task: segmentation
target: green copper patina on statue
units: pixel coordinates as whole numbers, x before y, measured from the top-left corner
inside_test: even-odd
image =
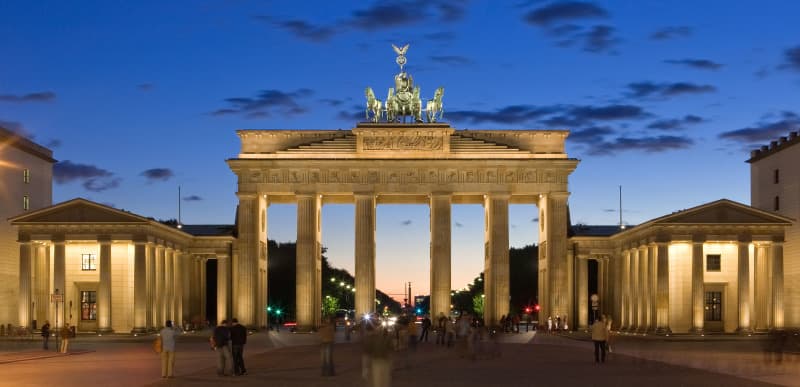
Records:
[[[401,48],[391,44],[397,55],[396,62],[400,67],[400,72],[394,76],[394,88],[389,88],[385,106],[385,121],[392,123],[405,121],[407,117],[411,118],[412,123],[423,123],[423,104],[420,96],[421,92],[419,86],[414,86],[413,77],[404,70],[404,66],[407,62],[405,55],[409,47],[408,43]],[[443,115],[442,95],[444,91],[443,87],[439,87],[436,91],[433,99],[428,101],[425,107],[425,117],[430,124],[441,120]],[[383,116],[381,108],[382,102],[376,99],[371,87],[367,87],[365,92],[367,100],[366,119],[377,124]]]

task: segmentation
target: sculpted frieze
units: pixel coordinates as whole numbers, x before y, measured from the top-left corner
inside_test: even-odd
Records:
[[[444,145],[443,137],[439,136],[421,135],[402,135],[396,136],[381,135],[377,136],[363,136],[363,149],[367,151],[392,150],[416,150],[429,151],[442,150]]]
[[[566,183],[568,171],[555,170],[539,170],[532,168],[488,168],[477,167],[473,168],[398,168],[388,169],[366,168],[329,169],[321,168],[304,169],[300,168],[284,169],[272,169],[263,171],[247,172],[244,181],[248,183],[289,184],[441,184],[519,184],[542,183]]]

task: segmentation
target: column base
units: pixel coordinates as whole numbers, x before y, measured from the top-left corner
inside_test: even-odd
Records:
[[[704,335],[705,333],[704,329],[701,327],[699,328],[694,328],[690,329],[689,333],[691,334],[698,335]]]
[[[672,332],[670,328],[668,327],[659,327],[661,328],[657,328],[655,332],[656,335],[661,335],[668,336],[672,334]]]
[[[148,333],[148,329],[144,327],[136,327],[132,329],[130,333],[136,335],[142,334],[146,334]]]
[[[753,330],[749,328],[743,328],[739,327],[735,332],[740,335],[751,335],[753,332]]]
[[[99,334],[103,334],[114,333],[114,330],[111,328],[99,328],[97,332]]]

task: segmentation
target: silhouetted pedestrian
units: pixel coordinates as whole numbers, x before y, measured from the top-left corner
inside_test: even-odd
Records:
[[[335,336],[335,317],[330,317],[329,321],[320,327],[319,331],[319,335],[321,342],[322,373],[322,376],[334,376],[335,374],[333,359],[333,348]]]
[[[48,344],[50,336],[50,326],[49,321],[46,320],[44,325],[42,326],[41,331],[41,335],[43,338],[43,348],[44,350],[48,350]]]
[[[247,374],[243,358],[243,353],[244,347],[247,341],[247,330],[244,326],[240,324],[236,318],[232,318],[233,325],[230,329],[232,355],[233,359],[233,375],[245,375]]]
[[[428,335],[432,322],[430,318],[427,315],[423,318],[422,323],[422,332],[419,338],[419,341],[423,341],[423,339],[426,343],[428,340]]]
[[[214,328],[211,340],[212,346],[217,353],[217,376],[227,376],[231,374],[232,370],[232,356],[230,342],[230,328],[226,325],[228,324],[227,320],[222,320],[220,324]]]

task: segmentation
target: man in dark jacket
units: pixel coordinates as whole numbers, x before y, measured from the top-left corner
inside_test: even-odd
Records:
[[[233,369],[234,375],[245,375],[247,374],[244,363],[243,356],[243,349],[247,339],[247,331],[245,327],[239,323],[237,319],[232,318],[233,325],[230,329],[233,361]]]
[[[212,342],[214,349],[217,353],[217,372],[218,376],[227,376],[231,374],[230,370],[232,366],[231,343],[230,344],[231,332],[227,320],[222,320],[220,324],[213,329]]]

